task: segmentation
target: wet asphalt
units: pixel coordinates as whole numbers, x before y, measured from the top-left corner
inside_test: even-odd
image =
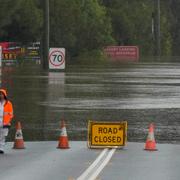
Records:
[[[24,180],[22,179],[30,180],[36,180],[74,180],[78,178],[95,160],[103,150],[101,149],[91,149],[87,148],[87,143],[84,141],[70,141],[70,149],[57,149],[57,141],[44,141],[42,142],[25,142],[26,149],[20,150],[12,149],[13,143],[7,143],[5,154],[0,155],[0,180]],[[98,180],[110,180],[108,179],[119,180],[123,179],[130,180],[161,180],[159,179],[168,180],[178,180],[180,177],[179,167],[180,161],[179,151],[180,153],[180,145],[164,144],[157,144],[158,151],[150,152],[144,150],[144,143],[134,143],[128,142],[126,146],[122,149],[117,149],[110,160],[97,177]]]

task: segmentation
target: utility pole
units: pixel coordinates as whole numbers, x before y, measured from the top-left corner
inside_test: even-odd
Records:
[[[160,0],[154,0],[155,9],[154,18],[154,25],[155,41],[155,56],[160,57],[161,55],[161,39],[160,24]]]
[[[44,26],[43,30],[44,28],[43,39],[43,67],[44,69],[48,69],[48,63],[49,47],[49,0],[45,0],[44,7],[44,23],[43,28]]]

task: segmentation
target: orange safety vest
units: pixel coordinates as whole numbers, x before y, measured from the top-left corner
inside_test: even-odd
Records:
[[[14,115],[13,114],[13,107],[11,102],[7,100],[4,105],[3,121],[3,125],[11,125],[11,122]]]

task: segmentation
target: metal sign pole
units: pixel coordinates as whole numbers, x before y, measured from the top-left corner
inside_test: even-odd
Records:
[[[43,46],[43,67],[44,69],[48,69],[48,63],[49,47],[49,0],[45,0],[44,9],[44,31]]]
[[[0,45],[0,68],[2,65],[2,47]]]

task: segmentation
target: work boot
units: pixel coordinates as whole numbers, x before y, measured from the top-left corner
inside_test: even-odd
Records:
[[[4,151],[2,150],[0,150],[0,154],[4,154]]]

